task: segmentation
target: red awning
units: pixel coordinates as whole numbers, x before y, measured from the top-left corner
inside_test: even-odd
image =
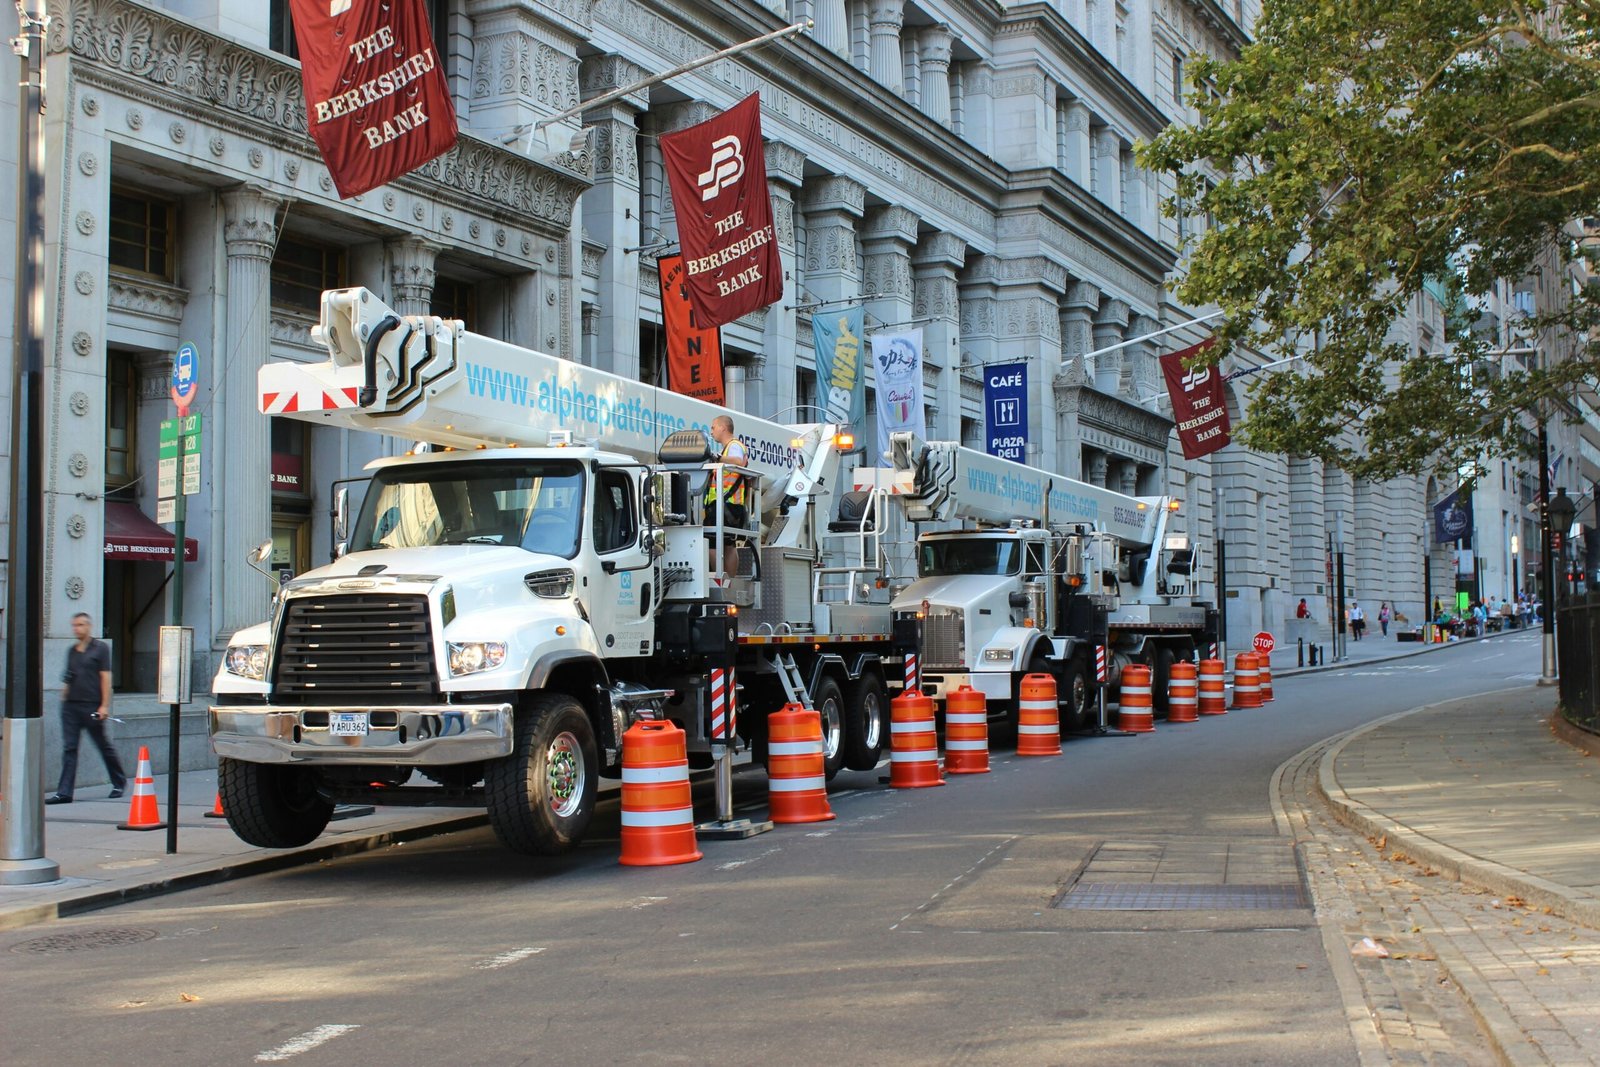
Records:
[[[108,560],[140,560],[170,563],[174,558],[174,534],[150,519],[133,504],[109,502],[105,506],[105,538],[104,557]],[[198,558],[198,542],[192,538],[185,538],[184,555],[185,562],[196,562]]]

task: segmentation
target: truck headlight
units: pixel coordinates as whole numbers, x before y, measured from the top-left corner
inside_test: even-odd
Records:
[[[265,679],[268,655],[268,647],[263,645],[234,645],[227,648],[224,658],[224,666],[228,673],[254,681],[261,681]]]
[[[1002,662],[1009,663],[1013,661],[1014,657],[1014,650],[1007,648],[984,649],[983,658],[986,662]]]
[[[504,662],[507,645],[502,642],[448,642],[449,669],[452,676],[462,676],[497,668]]]

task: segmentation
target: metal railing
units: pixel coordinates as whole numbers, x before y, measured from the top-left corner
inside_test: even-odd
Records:
[[[1555,619],[1560,701],[1562,713],[1569,721],[1588,730],[1600,732],[1600,656],[1596,653],[1600,642],[1600,593],[1590,592],[1585,597],[1569,600],[1557,609]]]

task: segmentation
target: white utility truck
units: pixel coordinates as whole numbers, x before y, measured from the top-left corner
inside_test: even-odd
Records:
[[[395,314],[365,288],[325,292],[314,338],[329,354],[323,363],[270,363],[258,373],[261,412],[397,436],[429,447],[369,464],[370,483],[352,526],[337,507],[338,558],[285,584],[271,619],[234,634],[215,679],[210,724],[224,812],[239,837],[266,848],[299,845],[321,834],[337,801],[485,806],[501,842],[518,851],[550,855],[578,844],[592,815],[598,776],[620,776],[623,733],[641,715],[671,719],[686,731],[691,764],[704,767],[744,737],[760,748],[767,713],[793,698],[822,712],[830,771],[875,767],[886,738],[888,689],[902,681],[904,654],[916,648],[916,620],[893,625],[875,525],[882,494],[851,493],[836,426],[771,423],[575,363],[467,332],[459,321]],[[749,456],[747,469],[720,463],[707,438],[714,416],[731,415]],[[724,477],[747,479],[747,528],[734,528],[719,493]],[[740,546],[738,573],[723,573],[725,542]],[[736,725],[732,694],[746,698]],[[433,784],[407,785],[415,771]]]
[[[857,471],[858,483],[887,485],[910,522],[959,522],[961,527],[921,533],[917,539],[917,580],[897,593],[892,605],[897,618],[922,617],[921,683],[923,691],[938,699],[963,683],[984,692],[992,710],[1013,713],[1022,677],[1032,672],[1055,675],[1066,726],[1080,729],[1089,724],[1096,687],[1096,648],[1106,649],[1106,685],[1116,685],[1124,665],[1141,662],[1151,667],[1156,708],[1164,714],[1171,664],[1207,652],[1217,639],[1217,611],[1194,599],[1198,574],[1197,550],[1186,537],[1168,532],[1179,503],[1170,497],[1132,497],[947,442],[923,442],[905,433],[892,435],[891,469]]]

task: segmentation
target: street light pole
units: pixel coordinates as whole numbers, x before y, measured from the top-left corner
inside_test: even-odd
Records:
[[[1542,597],[1542,666],[1539,686],[1549,686],[1557,684],[1554,633],[1554,581],[1552,555],[1550,512],[1550,484],[1547,429],[1545,419],[1541,413],[1538,428],[1539,472],[1540,490],[1540,522]]]

